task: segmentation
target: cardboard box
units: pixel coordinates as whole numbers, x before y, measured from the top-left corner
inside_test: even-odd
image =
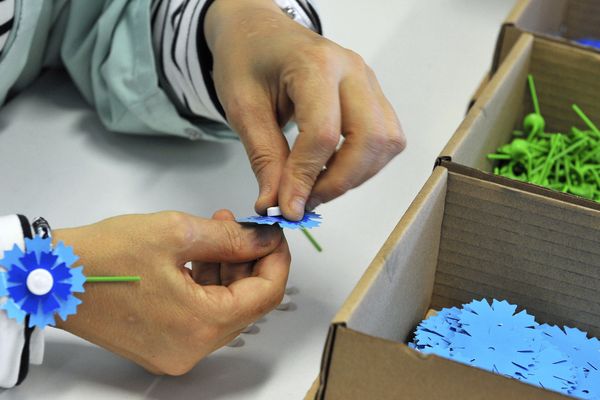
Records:
[[[470,109],[480,95],[483,89],[499,68],[501,64],[520,37],[521,33],[529,33],[540,37],[565,43],[590,51],[599,52],[600,50],[578,44],[575,40],[583,38],[595,38],[600,39],[600,1],[596,0],[518,0],[501,27],[492,61],[492,66],[471,98],[467,108]]]
[[[492,71],[495,72],[506,57],[522,33],[531,33],[537,36],[558,41],[582,48],[586,48],[589,51],[598,51],[593,48],[579,45],[575,40],[585,38],[593,38],[600,39],[600,2],[596,0],[519,0],[505,21],[501,29],[493,62]]]
[[[510,142],[514,128],[521,128],[524,116],[534,111],[527,84],[527,74],[532,73],[535,79],[541,110],[546,122],[547,132],[559,131],[568,132],[572,126],[584,127],[583,123],[570,107],[576,102],[592,120],[600,124],[600,53],[587,51],[554,41],[523,34],[515,45],[498,71],[492,78],[468,113],[465,119],[440,154],[440,158],[486,172],[490,172],[488,179],[495,179],[491,173],[494,163],[487,159],[487,154],[495,152],[498,147]],[[571,201],[581,203],[581,199],[570,195]]]
[[[562,395],[438,357],[425,355],[409,348],[405,343],[428,309],[459,305],[481,297],[503,299],[524,307],[541,322],[576,326],[600,337],[600,210],[570,203],[560,192],[554,198],[532,191],[545,189],[510,181],[505,185],[483,179],[481,172],[451,163],[437,167],[333,320],[326,342],[319,379],[308,394],[307,399],[345,400],[354,399],[461,399],[563,399]]]

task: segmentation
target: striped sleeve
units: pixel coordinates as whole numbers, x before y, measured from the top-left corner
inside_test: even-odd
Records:
[[[15,4],[15,0],[0,0],[0,55],[4,47],[10,34],[14,22]]]
[[[209,7],[214,0],[153,0],[152,25],[153,46],[158,66],[162,86],[183,116],[191,119],[202,118],[227,124],[225,113],[218,99],[212,78],[212,57],[205,40],[203,30],[204,18]],[[321,24],[314,6],[309,0],[274,0],[280,9],[295,21],[316,32],[321,33]]]
[[[24,324],[8,318],[6,311],[0,309],[0,388],[9,388],[19,384],[27,377],[29,363],[41,364],[43,356],[43,332],[38,329],[33,329],[26,326],[27,318]],[[31,228],[26,218],[20,215],[9,215],[0,218],[0,253],[11,249],[15,244],[24,250],[26,237],[31,237]],[[6,303],[6,297],[0,297],[0,304]],[[4,269],[0,265],[0,270]]]

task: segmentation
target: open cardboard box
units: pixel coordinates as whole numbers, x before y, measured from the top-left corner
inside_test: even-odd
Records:
[[[483,79],[473,95],[468,105],[468,109],[473,105],[491,78],[497,71],[519,38],[522,33],[528,33],[551,40],[557,41],[594,52],[600,52],[597,48],[579,45],[575,40],[585,38],[595,38],[600,39],[600,1],[596,0],[518,0],[501,27],[494,54],[491,69]]]
[[[320,376],[306,399],[461,399],[563,399],[562,395],[435,356],[428,356],[411,349],[405,344],[428,309],[454,306],[482,298],[505,299],[526,309],[542,322],[578,327],[600,337],[600,207],[592,202],[582,205],[572,204],[563,193],[553,193],[550,197],[541,192],[549,190],[511,181],[501,184],[484,179],[481,172],[450,163],[438,166],[396,227],[332,322],[324,350]]]
[[[524,33],[515,45],[498,71],[492,78],[468,113],[465,119],[440,154],[440,158],[489,173],[488,179],[494,179],[492,173],[494,163],[487,159],[487,154],[495,152],[498,147],[510,142],[514,128],[521,128],[524,116],[534,111],[527,83],[527,76],[530,72],[534,76],[542,113],[546,121],[546,131],[551,132],[568,132],[572,126],[585,127],[584,123],[571,108],[572,103],[577,103],[592,120],[600,124],[600,53],[589,51]],[[579,203],[581,199],[570,195],[570,201]]]
[[[579,45],[575,40],[586,38],[600,39],[600,2],[596,0],[518,0],[518,1],[501,28],[493,64],[492,71],[496,71],[500,64],[506,57],[518,39],[521,33],[532,33],[537,36],[555,40],[592,51],[599,51],[591,47]]]

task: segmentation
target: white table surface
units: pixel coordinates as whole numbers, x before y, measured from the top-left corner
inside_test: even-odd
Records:
[[[385,91],[397,111],[408,138],[408,149],[368,183],[318,210],[324,215],[324,226],[313,232],[326,250],[319,255],[299,232],[288,233],[293,255],[290,283],[295,287],[292,310],[271,312],[258,325],[259,333],[244,335],[245,346],[217,351],[184,377],[154,377],[135,365],[104,350],[58,330],[48,329],[45,364],[32,368],[28,379],[20,388],[0,392],[0,399],[80,398],[223,399],[302,399],[317,374],[328,324],[429,175],[436,156],[464,116],[466,104],[490,63],[499,26],[515,1],[499,0],[378,0],[366,1],[322,0],[320,8],[327,36],[360,53],[375,70]],[[50,73],[0,110],[0,172],[4,186],[0,190],[0,214],[20,212],[32,217],[42,214],[56,227],[86,224],[117,214],[175,209],[208,216],[218,208],[229,208],[239,215],[252,215],[257,188],[242,147],[236,143],[193,143],[188,141],[127,136],[107,133],[64,76]]]

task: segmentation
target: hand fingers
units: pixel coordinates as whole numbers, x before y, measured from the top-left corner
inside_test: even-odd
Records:
[[[237,314],[239,319],[238,324],[243,327],[256,320],[269,311],[275,308],[281,301],[283,297],[288,276],[291,258],[287,242],[284,237],[277,249],[272,253],[256,262],[254,269],[253,276],[239,280],[231,284],[228,288],[234,300],[232,303],[236,309],[234,315]]]
[[[242,279],[251,276],[254,262],[239,263],[235,264],[231,263],[222,263],[220,269],[220,284],[227,286],[239,279]],[[213,216],[214,219],[223,220],[228,220],[232,221],[236,219],[233,214],[228,210],[218,210]]]
[[[272,99],[262,86],[257,83],[253,82],[248,84],[240,83],[237,87],[237,91],[244,94],[229,102],[226,108],[229,121],[234,129],[238,132],[247,152],[251,165],[259,185],[259,196],[255,205],[256,212],[264,215],[268,207],[277,205],[278,190],[281,176],[289,151],[288,145],[279,125],[278,117],[288,118],[284,115],[278,116],[275,110],[278,99]]]
[[[253,267],[254,262],[248,262],[244,263],[240,263],[234,264],[227,263],[222,265],[220,270],[221,276],[221,284],[227,286],[231,285],[232,283],[241,279],[249,277],[252,275]]]
[[[178,253],[183,262],[192,260],[211,263],[224,262],[236,263],[252,261],[271,253],[279,244],[282,238],[281,228],[272,226],[242,225],[234,221],[228,221],[208,220],[191,216],[184,223],[188,224],[185,241],[186,246]]]
[[[346,139],[340,149],[329,162],[327,169],[319,178],[314,187],[309,201],[306,209],[313,209],[321,203],[327,202],[342,195],[347,191],[362,184],[376,174],[395,156],[402,151],[405,145],[405,140],[394,113],[386,99],[374,90],[366,76],[358,79],[345,79],[340,86],[340,95],[342,107],[342,130],[345,135]]]
[[[192,277],[197,284],[204,285],[221,285],[221,266],[219,262],[192,262]],[[212,219],[221,221],[230,220],[228,221],[235,220],[234,214],[228,210],[218,210],[213,214]]]
[[[290,98],[294,104],[295,116],[300,132],[285,165],[281,179],[279,198],[279,205],[285,217],[292,220],[300,220],[304,214],[306,202],[312,190],[315,181],[334,152],[339,141],[341,129],[340,112],[340,104],[336,71],[325,72],[312,74],[306,79],[296,78],[288,83],[287,90]]]

